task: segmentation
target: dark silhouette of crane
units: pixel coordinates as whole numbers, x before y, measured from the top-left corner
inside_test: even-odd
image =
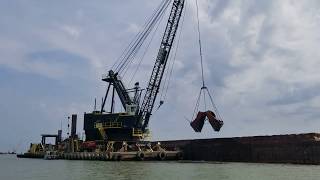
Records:
[[[122,81],[120,74],[123,69],[127,67],[127,63],[149,34],[157,21],[160,19],[171,0],[164,0],[162,6],[159,7],[138,37],[131,45],[125,56],[116,68],[109,71],[108,74],[101,79],[109,83],[104,97],[100,111],[96,111],[84,115],[84,128],[86,135],[86,140],[130,141],[143,140],[148,133],[148,125],[160,87],[170,53],[177,31],[184,6],[185,0],[174,0],[162,39],[156,60],[147,86],[145,90],[144,97],[141,104],[140,101],[143,89],[140,88],[138,81],[132,89],[127,89]],[[114,104],[115,92],[116,92],[125,111],[126,112],[114,113]],[[111,87],[112,88],[111,107],[110,112],[105,112],[105,106]],[[132,98],[129,93],[134,93]]]

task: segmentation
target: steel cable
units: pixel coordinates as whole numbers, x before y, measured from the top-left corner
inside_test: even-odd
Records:
[[[128,53],[130,53],[134,47],[135,45],[139,40],[143,34],[144,34],[145,30],[155,18],[162,8],[163,7],[164,7],[166,1],[169,1],[167,0],[163,0],[160,4],[156,9],[152,15],[143,26],[143,30],[138,33],[133,39],[127,47],[123,52],[116,62],[113,64],[112,69],[115,67],[115,71],[117,72],[122,65],[123,67],[123,65],[127,59]],[[120,61],[119,63],[116,67],[116,65],[119,59]]]
[[[141,33],[127,53],[125,54],[124,59],[121,64],[117,69],[117,72],[122,73],[122,72],[126,72],[126,70],[129,66],[129,65],[133,60],[137,53],[141,47],[143,43],[150,33],[162,15],[166,10],[169,4],[170,0],[166,0],[163,5],[160,9],[152,19],[150,23],[148,23],[146,27],[143,29],[142,33]]]

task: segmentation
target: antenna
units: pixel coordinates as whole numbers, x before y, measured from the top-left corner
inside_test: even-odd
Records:
[[[94,111],[96,111],[96,99],[95,97],[94,104]]]
[[[103,108],[102,110],[103,106],[104,98],[102,96],[101,107],[102,111],[101,112],[102,114]]]
[[[68,126],[67,124],[68,129],[67,136],[69,136],[70,132],[70,116],[68,116],[67,120],[68,118]]]

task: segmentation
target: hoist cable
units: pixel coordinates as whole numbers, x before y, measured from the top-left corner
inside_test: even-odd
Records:
[[[143,43],[150,33],[162,15],[166,10],[169,5],[170,0],[163,0],[164,3],[156,13],[147,24],[141,32],[138,37],[134,42],[129,49],[125,54],[124,57],[121,62],[116,68],[116,71],[120,73],[124,72],[124,71],[132,61],[141,47]]]
[[[129,44],[122,53],[119,57],[115,62],[111,68],[112,69],[117,70],[121,65],[125,59],[125,57],[124,59],[125,54],[129,52],[129,49],[131,49],[133,45],[137,40],[140,35],[141,35],[143,31],[140,31],[139,33],[135,35],[135,36]],[[162,2],[154,12],[152,15],[147,21],[144,25],[144,26],[142,27],[146,27],[148,23],[149,24],[156,14],[161,7]],[[122,60],[119,62],[117,61]],[[142,28],[144,29],[146,28]]]
[[[198,35],[199,41],[198,39],[199,45],[199,50],[201,63],[201,67],[202,81],[202,86],[205,87],[205,82],[204,78],[203,65],[202,49],[201,37],[199,17],[199,11],[198,4],[198,0],[194,1],[196,2],[197,21]]]
[[[128,60],[127,60],[125,65],[124,68],[120,69],[119,68],[119,73],[121,73],[123,77],[124,76],[130,67],[131,64],[135,58],[135,57],[137,53],[141,47],[143,43],[150,33],[156,24],[162,16],[163,15],[165,11],[167,6],[166,6],[157,16],[154,21],[153,21],[151,26],[149,27],[145,33],[145,34],[142,38],[137,44],[137,45],[133,51],[129,53]],[[170,4],[166,4],[168,5]]]
[[[156,19],[157,16],[163,7],[165,7],[165,5],[166,1],[168,2],[168,0],[167,0],[163,0],[160,4],[156,9],[152,15],[147,21],[143,27],[143,30],[138,33],[125,50],[119,58],[118,60],[120,60],[119,64],[116,66],[115,71],[118,71],[120,67],[124,65],[126,62],[124,61],[128,60],[128,53],[132,52],[134,48],[137,44],[142,38],[145,33],[147,28],[151,25],[153,20]],[[117,61],[116,61],[112,67],[112,70],[115,65],[116,65]]]
[[[206,96],[205,95],[206,93],[204,91],[203,95],[204,105],[204,109],[205,111],[207,109],[206,105],[207,107],[206,102]],[[201,89],[201,90],[205,91],[202,89]],[[203,88],[206,89],[208,88]]]
[[[211,101],[212,105],[214,108],[217,115],[220,120],[222,120],[222,117],[221,117],[219,112],[213,100],[213,98],[210,93],[208,89],[207,90],[208,94]]]
[[[129,70],[129,66],[135,57],[137,53],[141,47],[146,38],[147,38],[149,34],[152,30],[154,26],[159,19],[159,18],[164,11],[160,11],[152,21],[151,23],[143,33],[141,36],[142,37],[138,39],[137,44],[136,42],[132,49],[132,50],[127,53],[125,62],[118,70],[118,72],[121,74],[123,71],[126,72],[128,68]],[[123,76],[125,74],[124,72]]]
[[[146,47],[145,51],[144,51],[142,56],[139,61],[137,67],[131,77],[131,78],[129,82],[130,85],[133,80],[140,67],[143,60],[153,40],[160,25],[163,19],[164,15],[164,13],[163,13],[160,18],[160,19],[157,23],[156,28],[153,33],[150,40],[146,46]]]
[[[195,117],[196,112],[199,110],[200,98],[201,98],[202,90],[200,90],[199,95],[198,95],[196,103],[194,109],[192,117],[193,120]]]
[[[204,109],[205,111],[207,107],[206,98],[206,94],[207,92],[210,99],[210,100],[215,112],[217,113],[218,118],[222,120],[218,110],[214,103],[213,98],[210,93],[208,89],[205,85],[204,73],[203,62],[202,46],[201,37],[200,25],[199,12],[198,0],[195,1],[196,5],[197,23],[198,36],[199,50],[200,56],[201,70],[202,84],[196,105],[196,107],[199,107],[199,102],[201,98],[202,90],[203,92]],[[197,109],[195,108],[194,113],[194,115]]]

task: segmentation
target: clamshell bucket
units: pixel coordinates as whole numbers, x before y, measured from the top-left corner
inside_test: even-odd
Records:
[[[195,132],[201,132],[202,128],[203,128],[204,122],[206,118],[206,112],[198,112],[197,116],[190,124],[192,128],[193,128]]]
[[[214,112],[210,111],[208,111],[207,110],[206,115],[208,118],[209,122],[214,130],[216,131],[220,131],[220,130],[224,123],[222,123],[224,122],[216,118],[216,114],[215,116]]]

